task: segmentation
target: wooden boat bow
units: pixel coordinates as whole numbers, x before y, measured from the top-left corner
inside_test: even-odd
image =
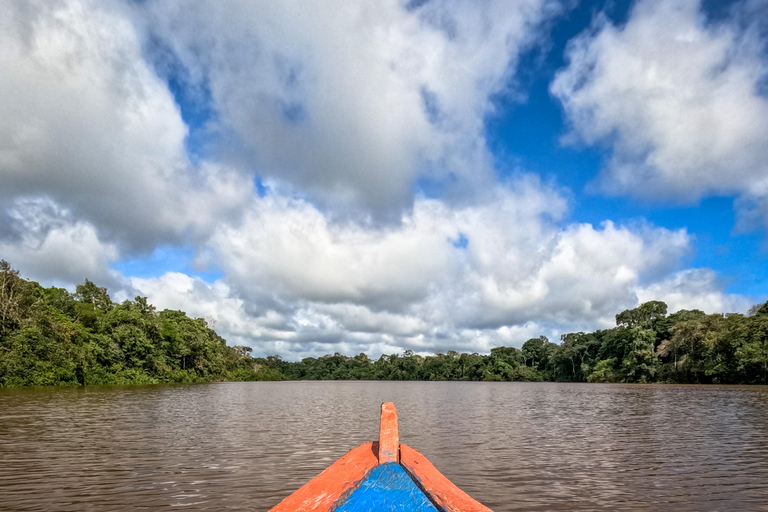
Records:
[[[368,510],[403,510],[417,512],[493,512],[463,492],[436,469],[426,457],[416,450],[399,442],[397,411],[393,403],[387,402],[381,405],[381,416],[378,442],[369,442],[354,448],[273,508],[269,512],[354,512]]]

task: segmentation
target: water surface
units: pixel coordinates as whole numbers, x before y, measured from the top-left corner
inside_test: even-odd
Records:
[[[564,384],[546,383],[388,382],[257,382],[135,387],[0,390],[0,510],[120,511],[125,510],[233,510],[266,511],[354,446],[377,438],[379,403],[393,400],[399,411],[401,441],[421,450],[455,484],[497,512],[561,510],[704,511],[747,510],[768,511],[768,387]]]

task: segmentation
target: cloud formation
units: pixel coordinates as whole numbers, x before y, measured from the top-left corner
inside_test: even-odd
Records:
[[[570,194],[523,171],[500,182],[485,140],[485,121],[498,94],[512,93],[521,53],[548,39],[547,24],[568,9],[562,2],[536,0],[321,2],[57,0],[7,0],[0,10],[0,253],[30,278],[71,287],[87,278],[109,287],[117,299],[143,294],[160,308],[178,308],[213,321],[229,342],[253,346],[257,355],[280,353],[290,358],[338,351],[346,353],[450,350],[486,351],[495,345],[519,345],[529,337],[612,326],[614,313],[651,298],[668,298],[672,307],[745,308],[743,298],[728,295],[712,270],[681,268],[692,249],[689,233],[642,223],[582,223],[570,221]],[[570,64],[551,85],[573,122],[573,134],[589,144],[611,142],[615,155],[607,174],[617,191],[697,196],[736,190],[745,201],[768,196],[761,188],[765,158],[765,100],[755,89],[763,70],[755,53],[762,36],[748,24],[705,23],[695,3],[640,2],[623,30],[603,19],[569,46]],[[195,262],[222,275],[213,283],[176,271],[144,278],[119,273],[112,265],[158,248],[191,247]],[[727,158],[735,178],[724,180]]]
[[[76,219],[70,211],[61,208],[51,200],[19,198],[6,212],[9,222],[7,226],[12,236],[0,240],[0,258],[22,265],[25,276],[61,285],[81,283],[86,277],[114,289],[124,286],[125,282],[117,273],[109,270],[108,263],[118,258],[119,250],[114,244],[101,240],[94,226],[85,221]]]
[[[717,283],[718,279],[714,271],[710,269],[687,269],[675,273],[638,291],[638,298],[640,302],[659,300],[666,302],[670,311],[677,311],[681,309],[699,309],[706,312],[746,312],[752,303],[746,297],[734,294],[721,293],[722,285]]]
[[[126,3],[109,1],[65,0],[56,2],[11,0],[3,3],[0,25],[0,125],[0,205],[8,209],[18,196],[53,202],[94,225],[102,234],[130,249],[149,250],[157,241],[176,241],[191,232],[205,232],[213,222],[249,197],[249,179],[214,162],[192,167],[183,146],[187,131],[171,93],[143,57],[140,34],[129,18]]]
[[[399,225],[373,228],[352,223],[334,223],[306,200],[270,195],[254,201],[240,224],[222,227],[211,239],[204,256],[221,267],[226,277],[211,285],[174,272],[154,279],[133,280],[133,285],[152,300],[195,312],[217,311],[216,301],[227,306],[215,317],[222,332],[257,347],[257,351],[277,350],[295,357],[343,349],[349,352],[411,349],[418,352],[455,349],[484,351],[503,343],[518,345],[533,335],[552,334],[564,327],[581,329],[611,326],[617,309],[634,307],[658,275],[667,275],[690,249],[688,234],[645,225],[630,228],[607,222],[600,226],[561,223],[567,205],[557,192],[530,176],[495,190],[483,203],[459,208],[435,199],[419,199]],[[707,281],[698,287],[716,298],[720,292],[717,283]]]
[[[756,2],[736,5],[730,17],[720,21],[707,19],[698,0],[642,0],[635,4],[625,26],[616,26],[605,15],[599,15],[591,28],[570,42],[567,51],[568,66],[558,73],[551,85],[551,91],[563,104],[573,132],[564,141],[607,145],[613,151],[601,184],[609,191],[654,199],[693,201],[705,196],[737,194],[765,201],[768,196],[768,98],[761,86],[768,70],[764,56],[766,45],[765,31],[759,24],[767,11]]]
[[[464,2],[438,1],[407,3],[397,0],[363,3],[354,0],[307,2],[202,1],[190,10],[186,1],[151,2],[139,12],[163,50],[161,58],[169,51],[182,63],[189,87],[208,90],[214,116],[207,129],[219,134],[218,156],[236,161],[247,157],[258,175],[287,181],[325,207],[395,221],[410,207],[418,177],[438,181],[445,191],[456,188],[464,198],[472,190],[493,184],[493,171],[484,141],[483,118],[491,106],[489,95],[506,90],[520,51],[539,37],[540,24],[562,10],[558,2],[536,0]]]

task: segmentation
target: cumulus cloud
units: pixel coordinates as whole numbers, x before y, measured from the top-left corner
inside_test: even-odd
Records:
[[[721,313],[725,312],[738,313],[745,313],[752,304],[748,298],[735,294],[727,294],[722,292],[723,285],[719,283],[715,272],[710,269],[686,269],[673,274],[667,278],[643,288],[637,290],[638,299],[642,302],[653,300],[660,300],[667,303],[670,313],[684,309],[699,309],[707,313]]]
[[[562,103],[573,130],[565,142],[606,143],[613,151],[601,184],[609,191],[651,198],[694,200],[710,195],[733,194],[766,200],[768,193],[768,102],[763,85],[768,67],[764,53],[766,46],[765,30],[759,24],[767,12],[755,2],[738,5],[730,17],[719,21],[707,20],[698,0],[643,0],[636,3],[625,26],[617,26],[600,14],[591,28],[570,42],[566,54],[568,65],[558,73],[551,85],[551,91]]]
[[[673,307],[701,302],[677,300],[671,284],[688,292],[688,298],[708,296],[708,309],[732,303],[715,279],[703,280],[698,272],[674,274],[673,280],[664,280],[691,248],[688,233],[643,225],[636,226],[563,224],[567,204],[557,192],[530,176],[497,189],[481,204],[454,207],[443,201],[421,198],[398,225],[377,226],[330,222],[327,216],[306,200],[272,194],[254,201],[241,223],[220,227],[203,256],[221,267],[225,277],[211,285],[178,273],[152,279],[131,281],[136,288],[163,307],[179,307],[192,314],[213,316],[224,335],[255,348],[259,354],[278,352],[293,358],[336,351],[377,353],[410,350],[417,352],[456,350],[486,351],[501,344],[519,346],[528,338],[542,334],[557,338],[560,332],[613,326],[615,312],[638,305],[638,300],[669,297]]]
[[[193,232],[205,232],[211,224],[249,197],[249,179],[212,162],[194,168],[187,158],[184,143],[187,131],[171,93],[143,57],[140,37],[123,2],[79,0],[64,0],[56,2],[9,0],[0,9],[0,138],[0,208],[9,209],[17,196],[32,196],[54,201],[95,226],[100,232],[132,249],[148,249],[159,240],[176,240]]]
[[[67,286],[82,282],[87,278],[113,288],[122,288],[126,282],[118,273],[109,270],[109,263],[117,259],[119,252],[116,246],[101,239],[93,225],[73,217],[72,213],[60,208],[50,200],[27,198],[18,198],[8,212],[9,223],[5,225],[10,234],[0,241],[0,258],[5,259],[21,270],[25,278]]]
[[[668,298],[672,307],[738,307],[740,298],[722,294],[722,284],[707,270],[680,271],[679,262],[691,250],[688,233],[641,224],[621,225],[608,220],[598,225],[569,222],[567,193],[522,173],[499,184],[485,140],[484,125],[494,94],[508,92],[520,53],[546,37],[542,27],[565,7],[551,0],[316,2],[58,0],[7,0],[0,8],[0,253],[33,280],[71,285],[88,278],[108,287],[117,300],[142,294],[159,306],[210,319],[229,343],[251,345],[258,355],[279,353],[291,358],[335,352],[380,354],[409,350],[421,353],[454,349],[484,352],[497,345],[519,346],[529,337],[612,326],[614,313],[648,298]],[[563,100],[577,135],[591,144],[611,137],[616,149],[610,176],[619,184],[656,183],[697,196],[713,190],[735,190],[763,198],[756,175],[765,146],[759,136],[765,99],[747,88],[760,75],[753,49],[760,36],[732,23],[704,24],[693,2],[674,8],[663,2],[640,3],[623,31],[603,20],[571,46],[569,67],[559,75],[552,89]],[[110,265],[161,245],[183,244],[194,249],[194,261],[222,271],[214,283],[175,271],[148,278],[120,275]],[[650,58],[652,73],[677,88],[686,38],[693,40],[684,101],[634,68]],[[723,160],[738,156],[732,189],[723,184]],[[677,40],[683,49],[660,53],[648,36]],[[697,130],[703,118],[727,134],[714,142],[708,130]],[[640,160],[644,175],[622,172]],[[427,181],[440,193],[414,192]],[[675,19],[654,32],[659,16]],[[616,61],[632,72],[616,72]],[[730,107],[737,115],[721,120]]]
[[[339,211],[351,206],[356,212],[395,220],[411,205],[416,178],[425,177],[441,182],[446,190],[460,189],[464,198],[473,187],[492,184],[493,174],[483,136],[483,118],[491,105],[489,95],[505,90],[521,49],[539,37],[540,24],[562,10],[560,3],[542,0],[462,2],[435,0],[417,4],[391,0],[369,3],[346,0],[309,2],[200,1],[191,10],[185,1],[146,2],[137,10],[155,39],[162,41],[163,54],[170,50],[183,65],[189,86],[208,90],[215,119],[209,123],[211,132],[220,134],[218,149],[221,157],[246,162],[262,176],[289,181],[314,200]]]

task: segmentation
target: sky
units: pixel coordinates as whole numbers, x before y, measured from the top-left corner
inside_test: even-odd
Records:
[[[623,0],[591,1],[562,0],[336,0],[263,2],[248,0],[4,0],[0,6],[0,252],[26,278],[72,290],[86,279],[107,287],[116,302],[144,295],[154,304],[207,319],[231,345],[249,345],[256,356],[278,354],[288,361],[331,353],[488,352],[493,346],[521,346],[528,338],[612,327],[617,313],[649,300],[664,300],[671,310],[700,309],[708,313],[741,312],[768,298],[768,1]]]

